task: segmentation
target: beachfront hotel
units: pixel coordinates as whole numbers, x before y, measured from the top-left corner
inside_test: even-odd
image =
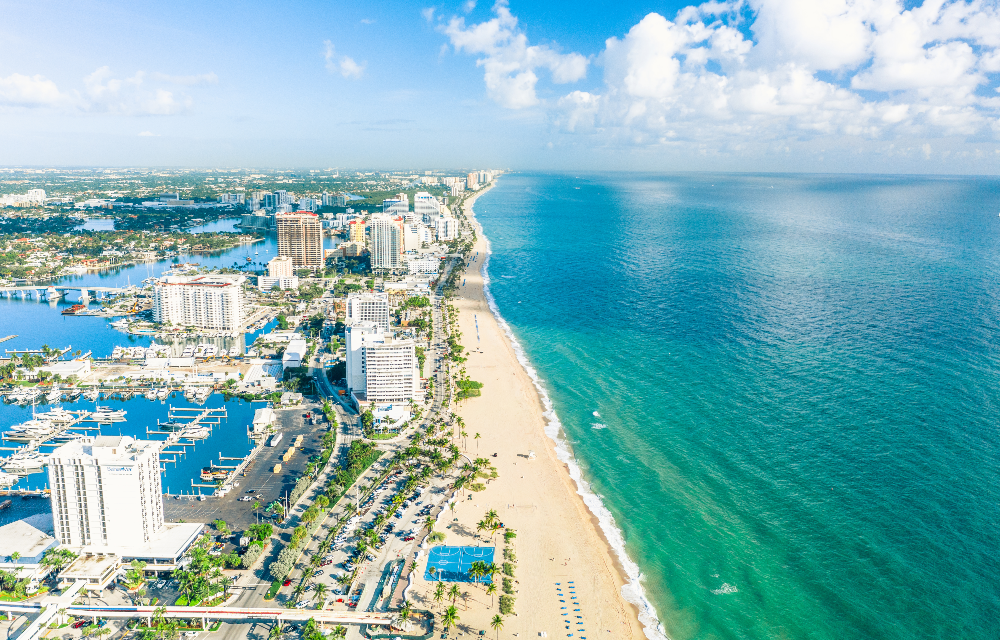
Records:
[[[172,570],[178,567],[184,555],[205,527],[200,523],[168,523],[164,521],[159,453],[162,442],[137,439],[126,436],[88,436],[63,444],[49,455],[48,472],[51,489],[51,508],[55,537],[61,545],[77,551],[80,556],[58,575],[62,583],[84,580],[88,589],[103,589],[115,576],[123,561],[142,560],[148,564],[150,570]]]
[[[211,274],[194,276],[167,276],[156,281],[153,286],[153,318],[155,322],[209,329],[232,331],[241,329],[244,316],[244,298],[242,287],[246,276],[238,275]]]
[[[319,268],[323,266],[322,221],[315,213],[307,212],[296,212],[292,213],[280,213],[275,216],[278,240],[278,250],[279,256],[290,257],[294,266],[298,268]]]
[[[69,546],[126,546],[151,540],[164,525],[158,442],[138,440],[125,436],[99,436],[75,440],[56,449],[47,460],[55,535],[61,544]]]
[[[358,407],[372,403],[406,402],[412,399],[419,399],[421,395],[418,362],[413,341],[388,339],[374,322],[362,321],[347,325],[345,331],[346,367],[347,383],[352,399]]]

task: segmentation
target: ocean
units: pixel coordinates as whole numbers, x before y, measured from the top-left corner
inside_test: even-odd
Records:
[[[1000,435],[996,426],[1000,396],[1000,180],[989,178],[800,175],[507,174],[474,207],[492,248],[487,268],[492,301],[534,370],[552,410],[552,433],[571,456],[613,541],[623,539],[626,565],[641,575],[633,601],[652,603],[662,635],[675,639],[1000,638]]]

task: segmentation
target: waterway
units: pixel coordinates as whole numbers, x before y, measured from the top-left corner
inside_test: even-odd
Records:
[[[173,493],[191,492],[191,478],[198,482],[199,470],[221,455],[228,457],[245,456],[252,445],[246,434],[255,409],[264,406],[235,399],[225,402],[220,394],[214,394],[202,405],[194,405],[177,393],[165,402],[151,401],[139,396],[128,401],[104,400],[99,405],[127,411],[127,422],[104,427],[101,432],[106,435],[127,435],[145,439],[147,427],[155,430],[157,421],[166,421],[169,407],[213,407],[226,406],[229,416],[207,439],[200,441],[175,463],[164,464],[163,487]],[[86,316],[63,316],[60,311],[78,301],[78,293],[72,293],[65,299],[50,302],[18,298],[0,298],[0,336],[17,335],[1,345],[5,351],[37,349],[44,345],[92,353],[95,358],[109,356],[116,346],[147,346],[154,341],[153,337],[128,335],[113,328],[110,323],[115,319]],[[206,268],[231,267],[251,263],[253,268],[263,269],[267,261],[277,255],[276,237],[270,233],[263,242],[236,247],[216,254],[199,254],[129,266],[118,269],[62,278],[57,284],[117,287],[141,283],[145,278],[161,276],[162,272],[182,262],[197,263]],[[172,346],[179,352],[185,344],[203,342],[229,349],[238,346],[243,350],[260,334],[271,330],[277,324],[272,320],[264,328],[237,338],[197,339],[176,342]],[[0,404],[0,432],[31,418],[31,407]],[[236,220],[217,220],[187,231],[193,233],[236,231]],[[24,477],[14,488],[45,488],[48,473],[36,473]],[[68,410],[93,409],[95,404],[82,399],[74,403],[58,403]],[[340,239],[326,237],[324,243],[327,249],[335,248]],[[87,221],[108,228],[113,219]],[[15,501],[20,514],[26,506]],[[7,456],[10,452],[0,450],[0,455]]]

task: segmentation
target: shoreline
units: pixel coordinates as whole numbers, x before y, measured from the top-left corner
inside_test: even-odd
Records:
[[[533,396],[531,403],[546,447],[561,482],[570,492],[577,516],[577,522],[567,524],[584,529],[586,541],[597,554],[590,560],[596,564],[592,569],[604,569],[613,574],[612,584],[604,584],[598,591],[602,601],[617,600],[625,604],[621,612],[626,614],[630,637],[645,637],[651,640],[666,640],[667,636],[650,601],[646,597],[641,584],[642,573],[625,551],[623,536],[601,498],[591,490],[562,433],[562,426],[539,376],[499,310],[489,288],[490,282],[488,267],[491,250],[489,241],[475,217],[473,207],[478,197],[490,189],[485,189],[463,203],[463,211],[478,235],[475,249],[481,255],[469,265],[482,262],[475,274],[467,272],[468,284],[459,289],[456,306],[459,300],[474,304],[481,300],[501,337],[506,351],[513,357],[520,374],[528,383],[527,395]],[[500,367],[499,357],[482,368]],[[470,377],[475,378],[472,363],[470,358]],[[468,310],[462,310],[460,316],[468,316]],[[463,317],[461,325],[466,326],[468,318]],[[477,426],[470,421],[470,432]],[[463,330],[464,335],[475,335]],[[472,275],[478,276],[480,285]]]

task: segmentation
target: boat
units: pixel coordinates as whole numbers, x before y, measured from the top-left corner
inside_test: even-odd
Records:
[[[184,429],[187,425],[183,423],[179,423],[171,421],[166,422],[158,423],[158,427],[160,430],[174,432]]]
[[[163,400],[167,398],[168,393],[168,389],[161,389],[156,392],[156,395],[157,399]]]
[[[60,407],[55,407],[48,411],[39,413],[35,417],[38,419],[58,423],[66,423],[73,422],[77,419],[74,414]]]
[[[62,315],[74,315],[81,311],[86,309],[85,305],[81,304],[74,304],[67,308],[62,311]]]
[[[183,429],[179,434],[179,437],[194,440],[206,439],[210,434],[209,428],[205,427],[191,427]]]
[[[3,465],[4,470],[10,473],[26,474],[40,471],[45,465],[48,457],[34,451],[29,453],[16,454],[6,459]]]
[[[156,390],[152,389],[151,389],[145,393],[144,397],[149,400],[155,400],[157,396],[157,394]]]
[[[8,499],[0,503],[0,510],[3,510],[9,508],[12,504],[12,499]]]
[[[45,397],[48,402],[56,402],[62,399],[62,391],[58,389],[53,389],[47,393]]]
[[[125,415],[127,412],[123,410],[113,410],[108,407],[103,407],[97,406],[94,412],[90,417],[91,420],[99,423],[114,422],[126,421]]]
[[[18,482],[20,478],[16,475],[2,472],[0,472],[0,487],[8,487]]]
[[[212,466],[202,468],[200,478],[205,481],[225,480],[228,476],[228,470],[216,468]]]

